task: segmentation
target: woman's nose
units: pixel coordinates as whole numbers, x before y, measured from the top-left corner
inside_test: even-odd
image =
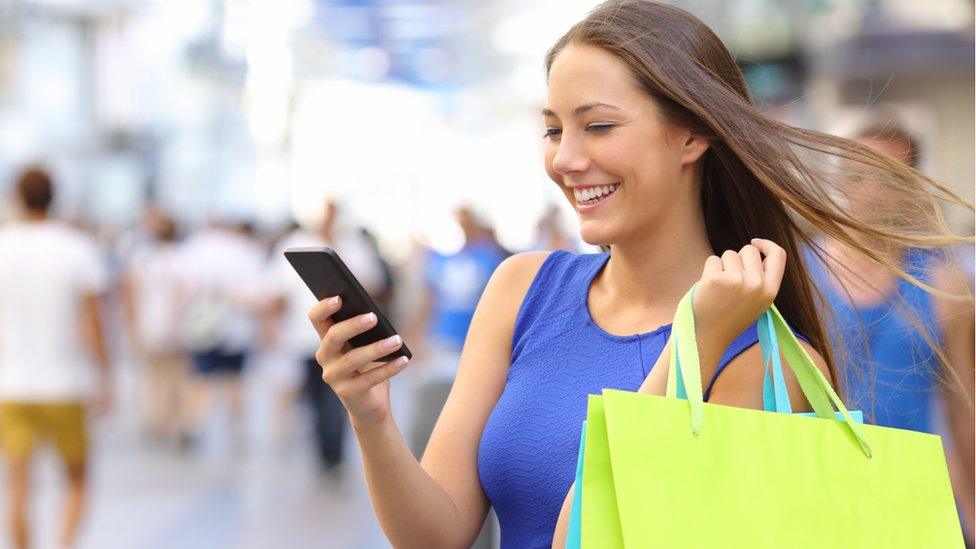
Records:
[[[552,160],[552,169],[561,175],[567,175],[573,173],[583,172],[587,170],[589,166],[589,161],[583,144],[579,138],[564,133],[559,142],[555,144],[557,148]]]

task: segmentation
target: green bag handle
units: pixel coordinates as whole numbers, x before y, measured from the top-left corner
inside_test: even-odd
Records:
[[[667,397],[679,398],[679,377],[691,410],[691,428],[695,436],[701,433],[703,418],[703,401],[700,359],[695,331],[693,299],[696,284],[683,296],[677,308],[672,325],[669,373],[667,383]],[[802,391],[819,418],[834,419],[835,415],[831,402],[841,415],[845,424],[858,443],[862,451],[869,459],[872,455],[870,447],[856,423],[830,384],[799,342],[776,307],[772,305],[769,310],[771,314],[776,337],[787,360],[787,364],[796,376]]]

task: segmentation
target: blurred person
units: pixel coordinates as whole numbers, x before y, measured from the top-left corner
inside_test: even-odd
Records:
[[[299,224],[294,221],[272,241],[271,252],[264,267],[265,287],[267,301],[262,310],[260,318],[261,342],[266,354],[266,362],[272,394],[272,436],[277,446],[288,443],[292,438],[294,430],[294,408],[302,393],[305,380],[304,366],[297,357],[304,354],[294,340],[300,339],[283,329],[284,318],[288,307],[288,290],[285,285],[292,283],[287,278],[287,263],[282,256],[284,249],[292,245],[287,243],[294,238],[301,242],[308,242],[313,238],[311,232],[303,230]]]
[[[422,455],[438,417],[452,387],[466,336],[479,300],[493,272],[509,254],[498,242],[489,223],[480,217],[467,205],[455,211],[456,220],[464,235],[464,244],[457,253],[443,255],[428,249],[423,267],[425,284],[417,302],[418,317],[409,323],[409,339],[419,343],[419,354],[415,375],[419,377],[415,400],[417,408],[415,412],[411,438],[411,447],[418,458]]]
[[[371,297],[379,296],[389,291],[383,268],[375,252],[359,231],[341,222],[339,205],[328,200],[324,205],[324,214],[321,222],[311,230],[299,226],[280,240],[268,263],[269,284],[272,300],[269,312],[274,327],[272,343],[279,344],[285,356],[281,366],[288,369],[282,373],[276,406],[279,429],[286,431],[289,413],[298,394],[304,395],[312,413],[316,453],[320,469],[325,474],[336,476],[343,461],[343,440],[347,421],[346,414],[337,396],[323,380],[315,356],[319,342],[314,333],[307,330],[308,308],[315,303],[315,298],[284,258],[283,253],[287,248],[297,246],[328,246],[334,249]]]
[[[396,296],[397,282],[393,266],[386,259],[380,249],[379,243],[375,235],[367,227],[360,227],[359,232],[360,240],[365,246],[366,252],[371,255],[375,264],[381,269],[381,281],[376,289],[374,294],[370,294],[375,303],[390,317]]]
[[[74,546],[87,500],[89,441],[85,415],[90,405],[97,414],[108,412],[112,396],[109,362],[98,304],[109,283],[104,259],[90,237],[49,216],[55,190],[49,174],[39,167],[25,170],[16,184],[16,198],[23,211],[23,218],[0,229],[0,408],[0,442],[7,467],[8,513],[13,546],[23,549],[29,546],[30,479],[34,452],[40,443],[52,443],[66,471],[67,489],[58,541],[64,547]],[[93,377],[92,363],[98,372]]]
[[[571,231],[567,230],[561,216],[560,209],[553,203],[546,210],[540,218],[536,226],[535,238],[530,250],[546,251],[561,250],[576,252],[580,251],[580,247],[576,237]]]
[[[974,464],[973,366],[974,312],[970,302],[951,297],[971,293],[967,276],[945,252],[906,246],[892,246],[886,240],[867,237],[857,240],[864,247],[894,260],[900,268],[925,284],[948,294],[949,298],[931,294],[901,278],[854,247],[834,238],[820,242],[830,260],[825,264],[808,253],[811,272],[835,324],[834,347],[844,349],[840,368],[851,405],[864,411],[867,419],[879,425],[931,433],[945,430],[947,456],[967,535],[972,543]],[[853,139],[917,170],[921,151],[915,138],[895,120],[879,114],[856,133]],[[886,191],[883,182],[860,176],[855,165],[844,171],[851,175],[845,194],[853,215],[867,224],[884,224],[883,216],[909,216]],[[940,426],[937,402],[940,398],[946,413],[945,426]],[[945,353],[951,371],[943,372],[937,353]],[[959,389],[959,380],[968,390]]]
[[[132,346],[139,360],[145,367],[144,401],[146,408],[145,430],[152,440],[168,443],[177,443],[188,436],[184,412],[186,401],[188,358],[179,338],[179,327],[181,319],[180,304],[185,292],[182,277],[183,268],[175,221],[161,212],[149,211],[146,220],[148,239],[138,245],[130,256],[123,280],[123,308]]]
[[[253,228],[247,223],[214,222],[192,235],[183,243],[179,259],[182,264],[182,276],[185,289],[182,305],[180,328],[182,342],[190,350],[193,368],[188,409],[188,423],[192,434],[184,443],[192,445],[201,433],[208,413],[213,410],[212,402],[219,397],[226,397],[231,441],[236,448],[244,443],[244,400],[242,375],[250,354],[254,351],[259,339],[258,315],[264,302],[262,274],[266,255],[253,235]]]
[[[452,389],[422,458],[418,462],[395,422],[389,397],[389,380],[407,367],[407,359],[376,363],[404,342],[398,335],[365,347],[349,349],[348,339],[373,327],[378,320],[369,314],[334,323],[330,317],[343,306],[341,298],[324,298],[308,312],[321,341],[317,355],[325,378],[344,402],[361,449],[374,514],[395,547],[464,547],[475,539],[490,506],[498,513],[503,548],[563,547],[587,397],[608,388],[664,395],[668,368],[670,323],[679,301],[697,283],[693,303],[706,401],[762,410],[763,363],[755,322],[774,302],[792,327],[807,339],[800,343],[827,379],[836,384],[835,366],[800,250],[815,235],[797,223],[797,218],[863,251],[854,235],[871,234],[889,243],[940,245],[967,241],[950,233],[935,210],[940,198],[973,209],[944,186],[860,143],[780,123],[755,109],[741,72],[729,51],[705,24],[678,7],[638,0],[613,0],[600,5],[559,39],[546,57],[547,105],[543,112],[546,171],[579,216],[582,240],[605,248],[605,253],[575,254],[563,251],[519,254],[505,260],[492,275],[472,319]],[[877,176],[918,202],[918,226],[909,231],[894,224],[869,225],[855,218],[824,192],[842,184],[837,174],[819,168],[834,163],[840,155],[873,167]],[[797,413],[811,409],[795,377],[787,374],[788,393]],[[893,273],[898,267],[880,258]]]

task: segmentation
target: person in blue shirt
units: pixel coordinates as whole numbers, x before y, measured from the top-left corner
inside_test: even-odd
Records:
[[[511,254],[500,245],[491,226],[469,207],[462,206],[455,212],[457,221],[464,235],[464,245],[457,252],[445,254],[432,250],[427,250],[424,266],[424,288],[417,307],[419,311],[410,328],[410,339],[421,343],[414,346],[415,362],[419,368],[416,396],[417,409],[415,413],[411,444],[417,456],[422,454],[438,417],[452,387],[460,360],[463,346],[475,311],[483,292],[496,268]]]
[[[391,412],[388,380],[406,369],[408,361],[375,362],[403,343],[400,337],[349,350],[349,338],[371,328],[377,320],[369,314],[333,324],[332,315],[343,307],[340,299],[324,298],[308,314],[322,341],[316,358],[347,410],[360,447],[374,513],[393,547],[468,547],[476,537],[490,507],[498,514],[503,549],[562,547],[587,396],[607,388],[664,394],[668,368],[668,339],[676,305],[694,283],[698,284],[693,303],[704,390],[711,402],[761,410],[763,365],[754,322],[774,301],[792,327],[807,338],[802,344],[828,379],[836,379],[831,355],[799,249],[812,238],[797,218],[857,248],[862,245],[848,234],[873,234],[887,242],[909,242],[919,235],[933,246],[966,240],[945,232],[932,210],[919,212],[920,227],[870,226],[849,215],[825,190],[839,185],[838,175],[817,168],[842,155],[870,166],[918,204],[935,204],[927,178],[862,144],[784,124],[757,110],[734,58],[707,25],[681,9],[654,1],[612,0],[599,6],[558,40],[545,59],[548,95],[542,115],[545,172],[578,214],[582,240],[607,250],[602,253],[537,252],[513,255],[496,268],[472,317],[453,387],[421,460],[415,459]],[[787,376],[788,391],[797,411],[810,410],[794,376]],[[484,162],[506,162],[485,152]]]
[[[947,431],[947,454],[954,487],[968,537],[972,537],[974,421],[972,403],[974,310],[968,301],[933,295],[888,271],[858,250],[833,238],[816,242],[826,251],[826,262],[807,249],[806,256],[812,276],[824,298],[828,320],[833,319],[833,329],[829,331],[839,359],[839,368],[851,406],[863,410],[868,421],[884,426],[933,433]],[[878,252],[890,254],[906,272],[926,284],[953,296],[970,294],[966,274],[957,268],[946,253],[914,247],[885,248],[869,238],[861,241]],[[912,167],[918,168],[920,150],[914,137],[891,118],[879,113],[856,133],[854,139]],[[881,183],[859,175],[853,167],[845,194],[853,214],[870,223],[890,213],[877,205],[891,201]],[[941,398],[945,412],[944,426],[940,426],[936,401]],[[943,354],[948,371],[944,369],[939,353]]]

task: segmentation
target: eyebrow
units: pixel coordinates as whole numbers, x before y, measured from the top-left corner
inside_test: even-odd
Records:
[[[579,106],[573,110],[573,115],[579,115],[593,108],[599,107],[603,107],[615,110],[623,110],[618,107],[610,104],[598,102],[591,102]],[[544,116],[558,117],[555,112],[547,108],[545,108],[541,111]]]

